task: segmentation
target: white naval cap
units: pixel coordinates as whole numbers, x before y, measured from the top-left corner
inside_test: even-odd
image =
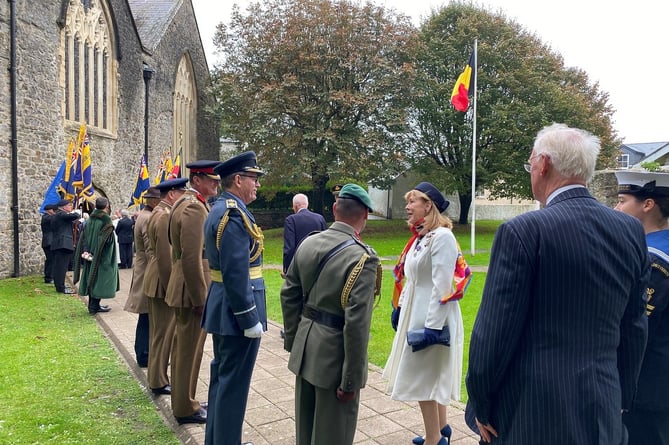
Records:
[[[640,196],[669,196],[669,173],[663,172],[656,172],[633,170],[623,170],[615,172],[616,177],[619,185],[618,190],[618,194],[630,194]]]

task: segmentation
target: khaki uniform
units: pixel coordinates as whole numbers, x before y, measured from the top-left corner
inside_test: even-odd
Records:
[[[165,303],[166,290],[171,272],[172,267],[171,250],[168,237],[168,228],[171,205],[162,200],[154,209],[147,226],[147,251],[148,263],[144,279],[143,290],[149,298],[148,308],[149,312],[150,334],[149,361],[147,373],[147,377],[150,388],[161,388],[170,383],[167,373],[175,327],[174,310]]]
[[[206,333],[201,327],[201,316],[192,309],[204,306],[210,279],[210,274],[207,260],[203,258],[204,242],[203,228],[209,209],[205,199],[195,190],[189,189],[174,205],[171,212],[169,227],[170,240],[172,245],[172,271],[166,293],[166,303],[174,309],[176,320],[176,327],[171,362],[172,390],[171,394],[173,414],[177,417],[191,416],[201,408],[195,396]]]
[[[380,261],[374,251],[359,240],[351,226],[336,221],[329,229],[308,237],[300,244],[288,270],[281,296],[285,335],[285,349],[290,352],[288,367],[296,376],[296,413],[297,445],[341,445],[352,444],[355,432],[359,405],[359,393],[354,400],[343,404],[336,397],[337,387],[347,392],[359,391],[366,383],[368,366],[367,353],[374,296],[379,286]],[[316,278],[319,264],[326,255],[345,242],[351,244],[330,257]]]
[[[134,229],[134,234],[135,256],[134,260],[132,281],[127,300],[124,306],[124,310],[134,313],[141,314],[148,313],[148,299],[143,289],[144,276],[147,268],[148,260],[146,253],[146,247],[148,244],[148,233],[147,235],[148,224],[152,211],[149,207],[145,207],[139,213],[135,222]]]

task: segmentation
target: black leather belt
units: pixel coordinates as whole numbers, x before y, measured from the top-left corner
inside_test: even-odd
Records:
[[[315,322],[329,327],[335,329],[339,330],[343,330],[345,322],[344,317],[319,310],[309,305],[305,305],[303,308],[302,316],[311,320]]]

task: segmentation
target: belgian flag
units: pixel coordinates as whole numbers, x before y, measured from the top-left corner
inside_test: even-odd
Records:
[[[466,112],[469,106],[469,97],[474,95],[473,86],[475,73],[476,61],[475,52],[472,52],[468,64],[458,78],[456,83],[454,86],[451,97],[451,102],[456,110],[463,112]]]

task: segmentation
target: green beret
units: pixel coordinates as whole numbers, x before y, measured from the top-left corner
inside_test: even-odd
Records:
[[[369,209],[370,212],[373,211],[372,204],[371,200],[367,192],[361,187],[355,184],[350,184],[350,183],[343,186],[339,192],[338,198],[351,199],[355,199]]]

